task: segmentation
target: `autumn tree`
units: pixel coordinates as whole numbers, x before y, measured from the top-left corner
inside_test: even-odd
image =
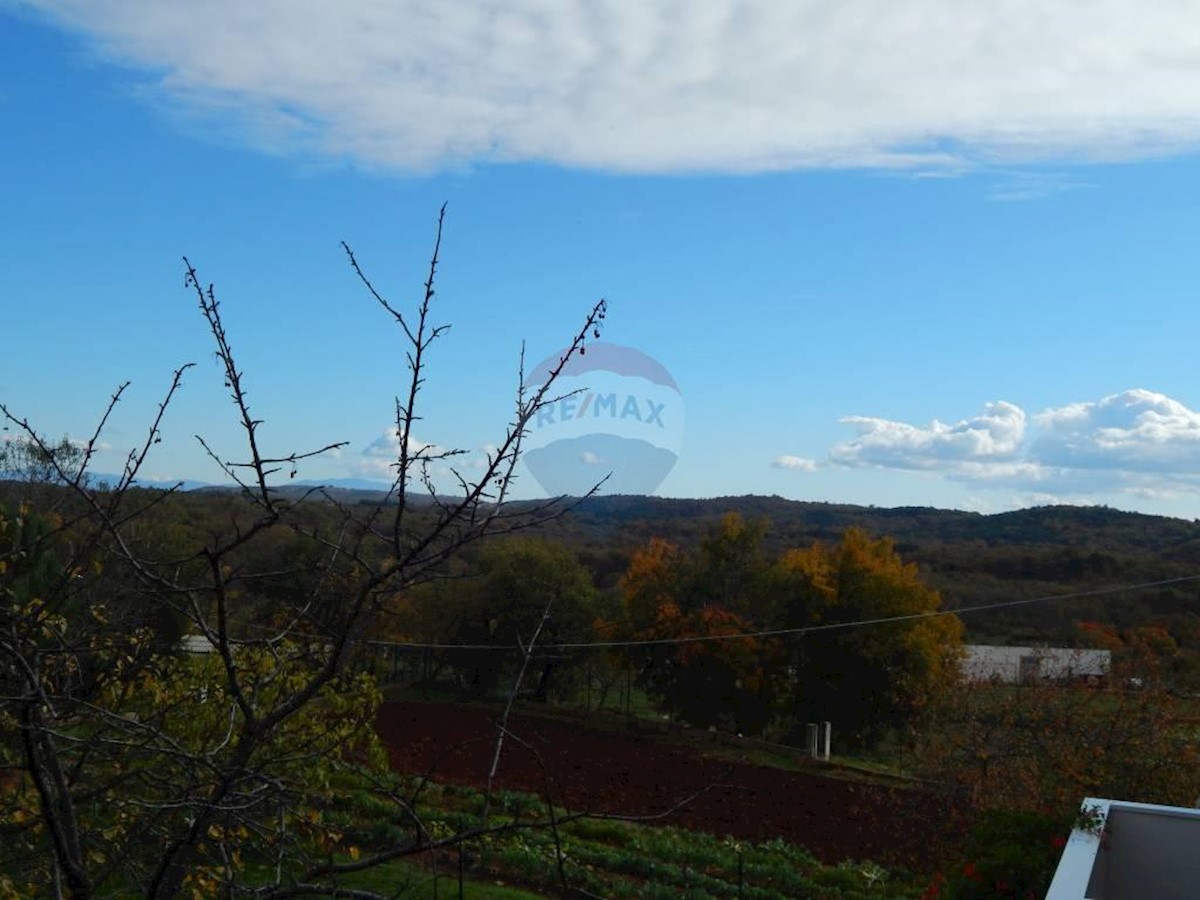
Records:
[[[1076,623],[1077,639],[1080,646],[1111,651],[1111,678],[1119,685],[1130,687],[1159,687],[1175,691],[1191,685],[1196,663],[1193,655],[1185,652],[1172,632],[1165,624],[1155,623],[1131,626],[1123,629],[1107,624],[1085,621]]]
[[[653,636],[660,609],[669,604],[678,605],[681,586],[683,558],[679,547],[660,538],[652,538],[645,546],[634,550],[627,568],[618,585],[623,601],[624,629],[632,638]]]
[[[784,615],[780,624],[786,628],[811,629],[788,639],[793,678],[786,703],[795,724],[828,719],[843,734],[868,743],[909,722],[921,708],[953,684],[957,677],[963,628],[956,616],[942,613],[940,595],[922,581],[916,565],[902,561],[888,538],[873,540],[863,531],[851,528],[836,546],[821,545],[786,552],[776,565],[776,588],[782,593]]]
[[[1017,684],[963,683],[939,697],[921,716],[913,758],[914,765],[930,777],[955,783],[976,808],[1070,813],[1087,795],[1191,807],[1200,789],[1200,766],[1188,702],[1153,684],[1141,690],[1109,689],[1043,681]]]
[[[663,663],[643,673],[643,682],[666,711],[689,723],[743,733],[760,733],[769,720],[768,703],[762,692],[765,676],[761,658],[761,641],[743,635],[751,628],[748,621],[719,606],[711,604],[685,613],[673,605],[662,608],[657,631],[670,639]]]
[[[554,396],[556,375],[601,327],[605,304],[595,305],[548,382],[532,390],[518,377],[512,417],[475,477],[459,476],[456,496],[435,490],[433,469],[454,466],[456,453],[410,439],[419,420],[429,354],[447,329],[432,319],[442,218],[423,291],[412,312],[393,304],[367,277],[347,246],[348,262],[371,298],[398,328],[410,369],[394,403],[394,427],[399,438],[390,493],[378,505],[346,507],[317,487],[284,494],[279,489],[305,460],[342,446],[336,440],[308,449],[273,450],[263,416],[249,406],[248,377],[238,364],[216,292],[185,259],[186,283],[209,332],[244,446],[234,451],[197,439],[236,490],[220,523],[158,541],[153,517],[176,493],[138,490],[137,477],[158,446],[189,365],[176,370],[157,409],[114,484],[92,486],[87,473],[112,411],[127,389],[119,386],[89,439],[72,443],[73,461],[6,402],[0,415],[38,462],[56,503],[53,512],[16,500],[0,517],[0,871],[0,894],[72,896],[380,896],[369,889],[348,893],[344,880],[382,862],[456,843],[462,835],[432,834],[387,766],[370,726],[378,697],[368,677],[350,675],[348,665],[387,602],[447,573],[450,560],[477,540],[559,516],[565,508],[555,501],[509,509],[507,501],[527,425]],[[337,823],[348,797],[365,791],[387,804],[378,821],[391,836],[383,846],[354,847]],[[161,608],[180,619],[205,652],[194,656],[163,645],[131,610]],[[274,552],[257,553],[266,544],[292,548],[282,569]],[[319,501],[336,512],[315,518],[308,511]]]
[[[939,594],[922,582],[915,565],[902,562],[888,539],[873,540],[857,529],[848,530],[839,544],[794,549],[771,561],[761,551],[767,523],[748,523],[732,513],[711,528],[691,554],[657,538],[634,553],[621,584],[625,614],[623,634],[639,644],[629,651],[638,662],[641,681],[670,711],[699,724],[725,723],[747,732],[771,728],[798,741],[807,722],[829,720],[847,738],[869,743],[906,723],[956,677],[962,630],[957,618],[941,611]]]
[[[767,720],[767,705],[760,689],[764,683],[760,641],[731,637],[752,629],[752,619],[742,613],[755,606],[765,565],[759,547],[766,523],[747,525],[739,515],[730,514],[708,532],[696,553],[686,554],[677,546],[656,537],[634,552],[619,585],[623,603],[620,623],[606,623],[606,634],[643,642],[620,653],[635,669],[638,682],[671,714],[691,723],[746,732],[760,732]]]

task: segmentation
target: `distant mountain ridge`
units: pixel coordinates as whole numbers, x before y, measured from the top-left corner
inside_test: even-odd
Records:
[[[178,487],[181,491],[191,491],[211,487],[212,485],[206,482],[190,479],[181,479],[175,480],[138,478],[135,482],[135,486],[148,489],[167,490]],[[115,486],[122,480],[123,476],[115,473],[89,471],[87,475],[89,484],[96,486],[102,485]]]

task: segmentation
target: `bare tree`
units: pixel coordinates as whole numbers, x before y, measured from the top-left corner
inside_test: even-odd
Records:
[[[185,499],[177,491],[139,490],[137,476],[154,448],[189,366],[176,370],[140,445],[130,452],[116,485],[90,486],[87,472],[108,420],[127,387],[117,388],[91,437],[71,457],[41,437],[33,424],[2,403],[0,413],[65,498],[53,513],[18,502],[0,510],[0,896],[34,887],[73,897],[136,893],[148,896],[377,896],[339,884],[346,876],[397,857],[447,845],[468,835],[432,835],[416,813],[416,800],[391,776],[372,726],[377,694],[369,677],[349,675],[353,657],[386,601],[422,582],[446,576],[447,562],[468,544],[560,516],[572,501],[507,505],[527,427],[541,408],[556,400],[555,381],[569,359],[599,334],[607,310],[603,300],[592,307],[549,380],[535,389],[526,388],[522,362],[511,420],[475,478],[454,468],[458,452],[416,442],[428,356],[447,328],[432,321],[444,212],[442,208],[423,294],[410,314],[374,287],[349,247],[343,245],[353,272],[398,328],[407,349],[408,377],[393,406],[398,447],[391,489],[383,501],[367,507],[340,504],[320,488],[284,492],[279,488],[303,461],[342,447],[342,443],[273,453],[237,361],[215,291],[185,258],[186,281],[209,331],[245,446],[239,456],[227,456],[200,434],[196,438],[237,489],[224,528],[184,547],[165,539],[160,525]],[[351,788],[386,798],[403,836],[364,855],[344,843],[338,804]],[[435,490],[433,467],[449,467],[458,489],[450,498]],[[185,630],[194,653],[180,653],[174,637]],[[316,505],[337,515],[313,516]]]

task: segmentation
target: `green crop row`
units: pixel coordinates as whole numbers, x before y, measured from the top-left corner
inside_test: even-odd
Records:
[[[869,862],[824,866],[803,848],[778,839],[760,843],[723,838],[673,827],[643,825],[611,819],[571,819],[567,811],[555,808],[556,817],[567,819],[558,830],[562,872],[569,885],[603,897],[771,900],[790,897],[866,898],[919,896],[923,885],[904,872],[889,872]],[[468,842],[467,853],[472,868],[532,886],[554,891],[560,883],[560,864],[552,829],[541,826],[494,833]],[[391,797],[362,791],[341,796],[328,813],[363,852],[413,840],[413,823]],[[426,829],[437,838],[451,837],[479,827],[484,804],[482,791],[470,787],[422,783],[416,812]],[[544,822],[549,815],[543,799],[533,794],[504,791],[493,794],[489,816],[490,826]],[[409,797],[418,783],[403,785]]]

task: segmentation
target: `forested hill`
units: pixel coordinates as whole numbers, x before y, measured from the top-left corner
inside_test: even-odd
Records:
[[[546,536],[569,543],[592,569],[601,587],[615,584],[632,548],[656,536],[691,547],[727,512],[737,512],[748,520],[768,519],[764,550],[771,555],[789,547],[837,539],[847,527],[860,527],[872,535],[891,537],[904,559],[917,563],[927,580],[940,590],[950,608],[1096,589],[1200,574],[1200,523],[1119,511],[1104,507],[1039,507],[992,515],[924,507],[881,508],[793,501],[778,497],[748,496],[699,500],[615,495],[584,500],[568,515],[543,530]],[[1125,627],[1157,621],[1171,625],[1172,632],[1200,628],[1200,586],[1198,582],[1027,606],[964,617],[971,638],[1031,642],[1072,639],[1076,620],[1095,620]]]
[[[873,537],[889,537],[904,560],[917,564],[924,579],[940,591],[948,608],[1109,589],[1134,584],[1200,575],[1200,522],[1123,512],[1103,507],[1040,507],[993,515],[922,507],[882,508],[785,500],[779,497],[749,496],[702,499],[672,499],[642,496],[598,496],[583,501],[531,534],[564,544],[578,556],[602,591],[614,591],[634,549],[657,537],[693,549],[727,512],[769,523],[760,549],[768,557],[818,541],[835,542],[849,526],[860,528]],[[1094,621],[1123,628],[1153,624],[1165,626],[1179,643],[1193,643],[1200,653],[1200,584],[1200,580],[1094,597],[1056,600],[964,616],[969,639],[1016,643],[1073,642],[1078,621]],[[236,517],[250,520],[255,512],[230,488],[180,492],[166,502],[153,504],[154,534],[180,542],[189,534],[199,540]],[[377,503],[384,494],[340,486],[326,492],[338,505],[311,496],[298,513],[305,528],[337,530],[346,507]],[[313,489],[290,485],[279,492],[296,500]],[[433,517],[429,498],[420,495],[418,517]],[[14,492],[17,485],[0,481],[0,502]],[[283,562],[263,559],[255,562],[268,568]],[[263,551],[286,554],[284,544]]]
[[[927,507],[884,508],[787,500],[782,497],[749,495],[708,499],[676,499],[642,496],[598,496],[581,501],[554,531],[566,530],[581,537],[606,541],[621,533],[661,536],[686,543],[727,512],[736,512],[749,520],[766,519],[771,523],[768,544],[790,547],[796,543],[838,538],[847,527],[860,527],[874,534],[891,536],[899,545],[978,544],[994,547],[1043,546],[1106,552],[1152,551],[1192,551],[1192,557],[1200,562],[1200,522],[1119,511],[1105,507],[1044,506],[992,515]]]

